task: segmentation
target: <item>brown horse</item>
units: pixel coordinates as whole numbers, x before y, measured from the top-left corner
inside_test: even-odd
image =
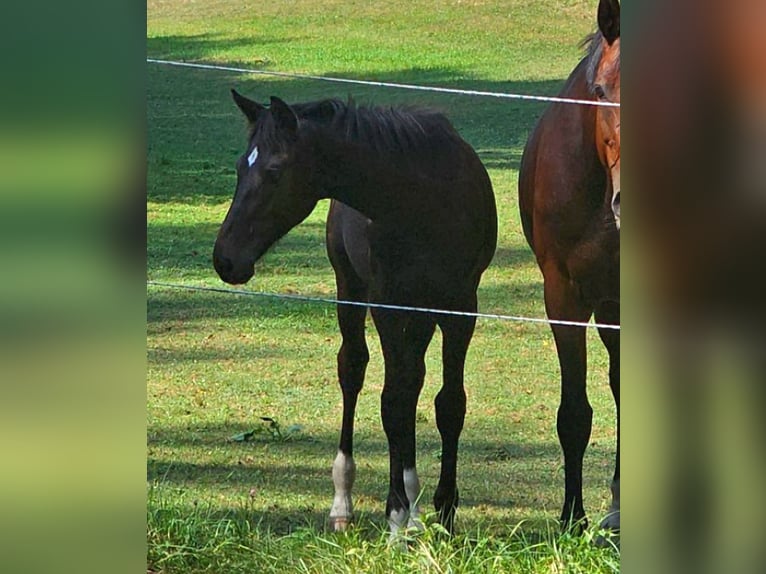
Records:
[[[361,107],[335,100],[289,105],[275,97],[268,108],[233,92],[235,102],[250,122],[251,134],[247,150],[238,161],[236,193],[216,240],[213,261],[220,278],[229,283],[246,283],[254,274],[254,263],[281,237],[308,216],[320,198],[332,198],[327,224],[327,250],[336,275],[338,299],[474,312],[477,308],[477,286],[496,249],[497,219],[494,196],[489,176],[474,150],[459,136],[444,115],[427,110]],[[419,525],[417,501],[420,489],[416,468],[415,429],[417,400],[425,380],[425,353],[438,324],[443,334],[443,385],[435,400],[437,426],[442,438],[441,474],[433,502],[443,525],[451,531],[458,500],[456,477],[458,442],[465,418],[464,365],[476,318],[373,308],[371,314],[381,340],[386,374],[381,400],[381,415],[389,446],[390,476],[386,513],[393,535],[402,525]],[[356,471],[352,451],[355,408],[369,358],[365,337],[366,308],[339,304],[337,311],[342,343],[338,356],[338,374],[343,396],[343,415],[338,452],[331,470],[336,491],[329,518],[333,527],[340,531],[352,518],[352,488]]]
[[[585,322],[594,314],[599,323],[619,325],[620,136],[620,109],[615,107],[555,103],[547,108],[528,140],[522,159],[519,178],[519,201],[523,230],[543,274],[546,311],[550,319]],[[586,390],[586,340],[584,327],[552,325],[561,372],[561,398],[557,419],[557,430],[564,454],[565,474],[565,495],[561,519],[565,527],[587,527],[582,496],[582,462],[591,431],[592,413]],[[571,73],[560,95],[564,97],[620,103],[620,6],[618,0],[601,0],[598,9],[598,31],[586,40],[587,54]],[[619,422],[619,375],[620,363],[619,330],[601,328],[598,332],[609,354],[609,382],[616,403]],[[613,499],[609,514],[601,526],[619,531],[619,426],[618,422],[617,456],[612,487]]]

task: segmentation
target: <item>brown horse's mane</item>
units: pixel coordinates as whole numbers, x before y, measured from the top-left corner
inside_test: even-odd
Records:
[[[605,40],[601,32],[597,30],[584,38],[579,46],[585,51],[585,60],[587,61],[586,74],[586,79],[588,87],[592,91],[595,84],[595,79],[604,51]],[[620,69],[620,59],[619,52],[614,63],[615,73],[619,73]]]

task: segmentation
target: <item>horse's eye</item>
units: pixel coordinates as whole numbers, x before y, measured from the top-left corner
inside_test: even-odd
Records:
[[[270,181],[274,182],[278,181],[281,175],[281,170],[277,167],[269,167],[264,170],[264,177]]]
[[[606,99],[606,94],[604,89],[603,86],[599,85],[595,85],[594,88],[594,95],[600,100],[602,100]]]

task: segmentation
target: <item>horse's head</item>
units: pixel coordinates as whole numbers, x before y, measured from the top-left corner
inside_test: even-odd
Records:
[[[237,162],[237,184],[233,200],[219,231],[213,253],[214,266],[221,279],[232,284],[246,283],[254,274],[254,264],[275,242],[310,214],[317,202],[308,191],[301,175],[303,165],[295,161],[295,150],[299,137],[300,122],[293,109],[280,99],[272,97],[270,107],[257,103],[232,90],[234,100],[249,122],[251,135],[247,149]]]
[[[620,5],[618,0],[600,0],[598,11],[598,20],[599,32],[593,40],[592,61],[588,71],[588,83],[593,94],[601,102],[620,103]],[[611,207],[617,229],[620,229],[620,107],[597,106],[596,111],[596,131],[597,145],[601,161],[608,172],[608,180],[611,192]]]

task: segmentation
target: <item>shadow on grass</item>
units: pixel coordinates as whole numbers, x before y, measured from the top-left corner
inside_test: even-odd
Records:
[[[248,49],[250,54],[257,54],[259,46],[289,43],[300,41],[302,37],[298,35],[271,37],[262,34],[255,37],[239,37],[235,38],[213,33],[206,33],[184,36],[176,35],[148,37],[146,41],[146,49],[148,57],[156,59],[164,59],[190,61],[210,59],[217,53],[234,49]],[[269,66],[268,59],[257,59],[248,61],[248,67],[261,69]],[[230,62],[229,65],[237,66],[238,62]]]
[[[335,323],[337,305],[331,303],[281,300],[277,297],[257,294],[251,296],[223,293],[214,293],[158,288],[150,288],[147,298],[147,335],[158,335],[181,328],[193,328],[195,323],[207,320],[246,320],[256,322],[274,319],[288,319],[293,316],[300,316],[308,322],[328,320]],[[542,308],[542,282],[479,287],[480,312],[510,315],[528,315],[531,309]],[[335,293],[323,294],[301,293],[308,296],[333,298]],[[368,316],[367,328],[369,333],[375,334],[374,325]],[[257,282],[247,288],[257,290]],[[269,328],[269,324],[264,324],[263,329]]]
[[[260,342],[256,345],[249,343],[233,344],[228,340],[225,348],[212,348],[208,346],[203,347],[199,346],[191,350],[157,347],[147,349],[148,363],[154,365],[177,365],[184,362],[217,362],[227,360],[233,361],[241,358],[250,361],[288,357],[290,356],[290,348],[282,345],[271,345]]]
[[[477,148],[477,152],[484,165],[487,170],[500,170],[517,172],[519,170],[522,154],[521,149],[487,149]]]
[[[221,223],[158,223],[149,221],[147,228],[148,241],[147,254],[147,265],[149,269],[164,268],[173,268],[182,272],[191,271],[202,272],[210,278],[218,279],[212,263],[212,250]],[[256,272],[269,273],[277,272],[281,269],[317,271],[332,273],[325,246],[325,226],[323,222],[305,221],[293,229],[273,247],[269,251],[256,265]],[[326,210],[325,204],[316,208],[324,214]]]
[[[162,500],[152,500],[151,494],[148,509],[150,516],[148,528],[165,531],[168,524],[203,523],[196,531],[200,534],[210,536],[211,532],[217,532],[221,524],[236,524],[243,532],[248,543],[252,540],[248,533],[257,532],[257,539],[270,536],[283,536],[308,530],[312,539],[318,535],[328,540],[349,536],[372,543],[387,544],[389,535],[385,512],[381,510],[355,511],[355,517],[349,529],[344,533],[334,533],[329,524],[329,507],[321,510],[314,507],[288,509],[275,505],[265,510],[243,504],[236,508],[223,509],[198,503],[188,504],[169,503]],[[514,512],[510,517],[503,520],[488,520],[484,516],[469,517],[458,509],[455,534],[466,538],[461,545],[486,547],[486,539],[475,539],[476,534],[501,540],[510,535],[518,537],[521,550],[547,543],[559,533],[558,521],[553,518],[530,518]],[[426,514],[426,523],[435,522],[435,516]],[[516,526],[523,522],[523,531],[519,531]],[[154,494],[154,498],[160,498],[161,494]],[[205,524],[210,530],[205,532]]]
[[[421,105],[439,109],[448,115],[460,133],[476,149],[489,169],[518,171],[521,152],[530,131],[545,107],[544,103],[485,97],[447,94],[306,80],[257,76],[221,71],[171,67],[157,64],[148,64],[147,118],[149,123],[148,162],[149,199],[153,201],[222,202],[230,199],[233,189],[234,161],[244,150],[246,131],[242,116],[231,101],[229,91],[232,86],[255,100],[266,102],[272,94],[291,102],[301,102],[327,98],[353,98],[360,104],[391,105]],[[500,93],[556,95],[564,80],[528,81],[488,81],[456,68],[436,67],[403,69],[386,72],[361,72],[354,74],[354,78],[400,84],[413,84]],[[190,37],[160,37],[148,39],[147,53],[153,57],[202,61],[213,58],[223,47],[258,45],[271,39],[233,40],[204,34]],[[259,61],[244,63],[234,61],[226,64],[255,69],[268,67],[268,62]],[[327,69],[322,75],[330,77],[350,77],[343,73]]]
[[[491,263],[491,267],[499,267],[516,268],[523,265],[536,265],[535,257],[531,250],[525,243],[522,247],[516,248],[504,246],[498,246],[495,252],[493,259]]]
[[[317,318],[335,314],[335,305],[306,302],[292,302],[263,297],[150,288],[147,299],[147,319],[150,333],[162,332],[163,328],[152,325],[167,320],[188,321],[253,317],[269,318],[283,316],[298,312]],[[291,275],[291,281],[322,283],[326,288],[320,293],[303,292],[303,288],[288,285],[284,292],[332,299],[336,296],[334,275],[325,251],[324,224],[316,221],[306,221],[294,229],[271,249],[256,265],[256,275],[244,289],[252,291],[262,291],[260,276],[272,278],[281,275]],[[173,270],[188,279],[192,274],[209,285],[224,288],[230,288],[218,279],[211,262],[212,245],[219,226],[205,223],[172,225],[149,224],[148,269]],[[507,285],[493,286],[483,283],[479,289],[481,311],[514,314],[521,310],[526,309],[542,300],[542,280],[520,283],[511,277]],[[490,268],[504,268],[513,269],[536,265],[531,250],[525,247],[513,248],[500,246],[497,250]]]
[[[335,305],[309,302],[295,302],[280,300],[271,297],[251,296],[223,293],[213,293],[163,289],[152,289],[147,299],[147,324],[148,334],[158,334],[175,329],[181,326],[191,326],[191,323],[206,320],[250,319],[254,321],[273,319],[286,319],[297,314],[308,320],[319,319],[328,319],[335,320]]]
[[[182,489],[208,487],[239,491],[245,497],[251,488],[276,490],[287,495],[314,495],[320,498],[331,497],[330,467],[337,445],[337,433],[315,433],[287,441],[277,441],[261,433],[251,442],[232,442],[229,437],[252,429],[243,425],[210,425],[194,428],[176,427],[150,430],[148,436],[149,453],[147,475],[150,482]],[[457,476],[463,476],[461,494],[465,506],[486,505],[501,508],[533,508],[538,505],[537,494],[551,490],[551,472],[542,469],[557,464],[562,454],[557,442],[531,443],[506,443],[470,436],[470,431],[460,444],[461,463]],[[388,483],[387,460],[387,445],[381,428],[373,438],[369,432],[358,433],[355,457],[358,466],[355,497],[384,501]],[[178,460],[168,461],[153,455],[160,448],[181,449],[190,448],[213,449],[230,463],[195,462]],[[420,434],[418,443],[419,467],[424,477],[437,471],[440,442],[437,436]],[[599,444],[589,446],[588,456],[608,463],[613,458],[613,446]],[[475,482],[477,473],[481,475],[481,481],[492,486],[488,492],[486,488],[471,488],[466,482],[469,478]],[[430,500],[435,483],[427,485],[426,500]],[[376,466],[370,466],[369,461],[376,461]]]
[[[174,269],[186,276],[191,272],[197,274],[202,278],[211,279],[224,286],[218,279],[212,264],[212,249],[220,224],[207,223],[179,224],[156,223],[150,222],[148,228],[147,264],[149,269]],[[317,272],[331,282],[333,292],[335,287],[332,269],[326,251],[324,222],[305,221],[285,235],[256,265],[256,275],[248,289],[258,290],[258,274],[277,274],[286,272],[309,275]],[[491,268],[516,268],[536,265],[532,251],[525,245],[521,248],[498,246],[491,264]],[[322,205],[317,208],[325,216],[326,206]]]

